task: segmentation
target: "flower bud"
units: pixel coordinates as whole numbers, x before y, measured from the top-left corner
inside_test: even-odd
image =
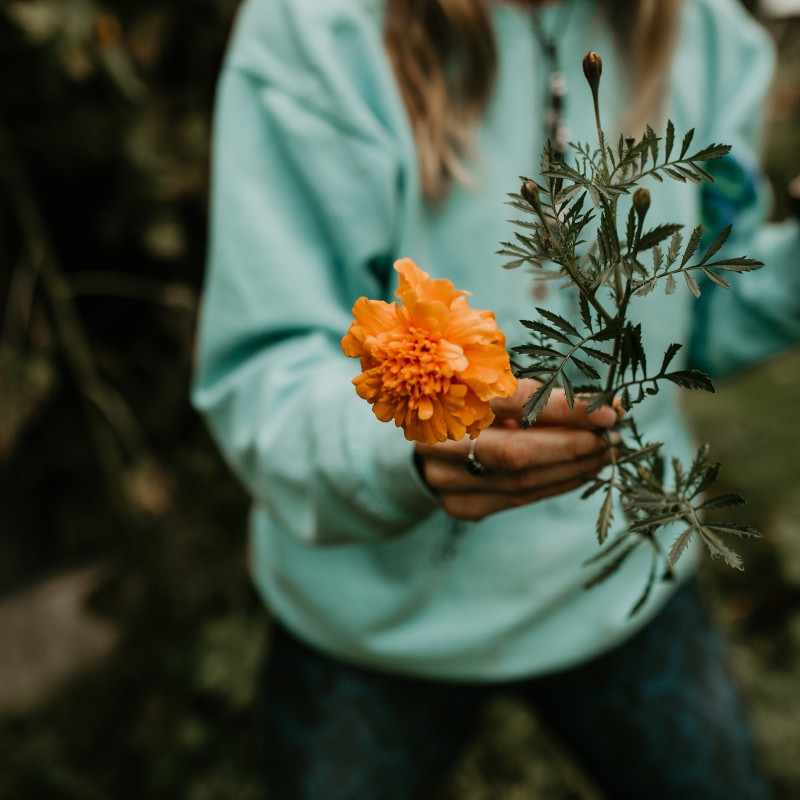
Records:
[[[593,92],[596,92],[602,72],[602,60],[598,53],[594,51],[588,51],[584,57],[582,62],[584,74]]]
[[[633,193],[633,206],[639,220],[640,226],[649,209],[651,201],[651,196],[648,189],[641,187]]]
[[[602,140],[603,138],[599,104],[599,84],[602,71],[602,60],[598,53],[594,51],[588,51],[584,57],[582,62],[584,74],[590,86],[593,100],[596,124],[601,142],[601,150],[603,146]]]
[[[531,180],[525,180],[521,186],[520,193],[525,200],[533,207],[537,205],[539,193],[539,188],[535,182]]]

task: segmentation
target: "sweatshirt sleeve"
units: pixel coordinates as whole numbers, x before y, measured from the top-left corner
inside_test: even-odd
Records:
[[[800,226],[795,219],[778,223],[766,223],[771,207],[771,193],[759,166],[765,101],[773,74],[774,52],[767,34],[748,17],[740,4],[727,1],[716,3],[716,26],[705,43],[711,61],[708,98],[709,114],[703,143],[720,142],[732,145],[731,154],[709,164],[716,181],[703,187],[702,206],[707,245],[730,223],[734,229],[720,255],[747,256],[764,261],[765,267],[748,273],[722,275],[730,280],[730,290],[704,280],[696,314],[691,351],[693,363],[716,377],[724,377],[796,343],[800,337]]]
[[[438,506],[413,467],[413,448],[398,429],[377,421],[351,383],[360,365],[341,353],[340,342],[352,318],[351,307],[360,294],[380,297],[387,292],[381,283],[398,223],[401,174],[398,149],[353,76],[344,74],[363,55],[367,71],[374,46],[367,23],[345,21],[311,39],[308,26],[292,23],[289,3],[262,3],[272,16],[264,36],[273,48],[257,40],[264,23],[247,5],[228,59],[220,79],[215,119],[209,259],[200,325],[193,399],[234,471],[279,527],[310,545],[390,537],[407,530]]]

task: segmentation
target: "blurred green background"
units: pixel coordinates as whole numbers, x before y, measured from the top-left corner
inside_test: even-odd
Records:
[[[204,261],[210,115],[216,74],[237,3],[233,0],[112,0],[102,6],[90,0],[13,0],[0,7],[0,386],[0,798],[38,800],[255,798],[261,786],[257,761],[257,676],[270,625],[245,572],[245,496],[225,468],[187,401],[194,328]],[[800,353],[794,350],[722,386],[716,397],[688,397],[690,415],[723,464],[723,482],[750,499],[739,518],[762,529],[767,539],[742,547],[748,570],[743,576],[706,563],[703,576],[732,644],[734,664],[747,693],[768,768],[782,798],[800,798],[800,447],[795,411],[800,405]],[[598,798],[588,781],[528,712],[503,697],[487,709],[480,730],[452,779],[448,798]],[[767,169],[776,186],[776,216],[788,213],[782,186],[800,170],[800,22],[771,22],[781,56],[770,112]]]

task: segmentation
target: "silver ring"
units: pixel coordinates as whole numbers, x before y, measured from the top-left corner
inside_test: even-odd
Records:
[[[476,459],[475,452],[477,442],[477,438],[470,440],[469,451],[466,458],[465,465],[465,469],[471,474],[477,476],[483,476],[489,471],[487,467]]]

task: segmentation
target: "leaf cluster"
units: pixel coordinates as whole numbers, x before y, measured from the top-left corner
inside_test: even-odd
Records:
[[[579,397],[590,411],[616,401],[627,411],[659,392],[664,382],[684,388],[714,392],[713,382],[703,372],[675,365],[682,344],[671,343],[659,361],[646,352],[644,322],[633,323],[630,306],[661,284],[667,296],[676,293],[681,275],[692,295],[699,297],[705,280],[725,290],[731,287],[725,275],[759,269],[763,263],[749,257],[720,254],[732,231],[728,226],[703,250],[704,230],[699,224],[684,241],[681,224],[644,225],[650,204],[650,191],[639,185],[646,179],[697,183],[713,180],[703,163],[727,154],[731,147],[717,143],[692,151],[693,131],[686,133],[678,147],[674,125],[669,121],[663,139],[648,126],[640,141],[621,137],[616,147],[609,146],[601,129],[598,133],[599,145],[570,144],[575,155],[571,165],[555,157],[549,143],[543,149],[539,180],[522,179],[520,192],[509,195],[509,205],[518,212],[514,241],[501,244],[506,268],[530,265],[537,280],[557,278],[577,290],[578,306],[569,318],[537,306],[535,318],[521,321],[530,332],[530,340],[514,348],[515,355],[526,359],[516,370],[519,377],[534,378],[541,383],[524,407],[523,424],[533,425],[556,387],[562,388],[571,407]],[[704,500],[720,466],[709,461],[704,446],[687,469],[674,460],[667,479],[659,444],[644,444],[630,414],[618,427],[624,438],[610,469],[590,485],[585,496],[603,492],[596,526],[603,565],[589,585],[608,578],[641,543],[650,543],[654,560],[642,602],[650,592],[661,562],[665,576],[696,535],[712,554],[741,569],[741,559],[723,542],[723,535],[756,536],[756,531],[731,523],[704,522],[706,511],[743,502],[736,495]],[[673,523],[683,526],[668,553],[661,553],[656,532]],[[615,508],[622,505],[627,527],[607,546]]]
[[[688,469],[676,458],[671,459],[668,470],[659,443],[644,443],[631,417],[624,424],[630,435],[629,444],[622,447],[620,456],[614,459],[609,475],[598,476],[583,493],[584,498],[602,492],[603,498],[597,522],[598,542],[605,546],[590,562],[602,565],[586,586],[593,586],[613,575],[640,546],[647,545],[651,554],[651,568],[643,593],[630,613],[635,613],[646,601],[659,573],[663,581],[674,578],[673,567],[695,537],[703,543],[712,557],[721,558],[732,568],[742,570],[744,565],[738,554],[725,543],[723,537],[759,538],[759,532],[747,525],[708,518],[709,512],[741,506],[746,500],[734,492],[707,498],[706,493],[718,476],[720,463],[709,460],[707,444],[699,448]],[[613,520],[614,500],[619,494],[627,527],[607,543]],[[677,530],[669,550],[664,552],[657,534],[667,527]]]

